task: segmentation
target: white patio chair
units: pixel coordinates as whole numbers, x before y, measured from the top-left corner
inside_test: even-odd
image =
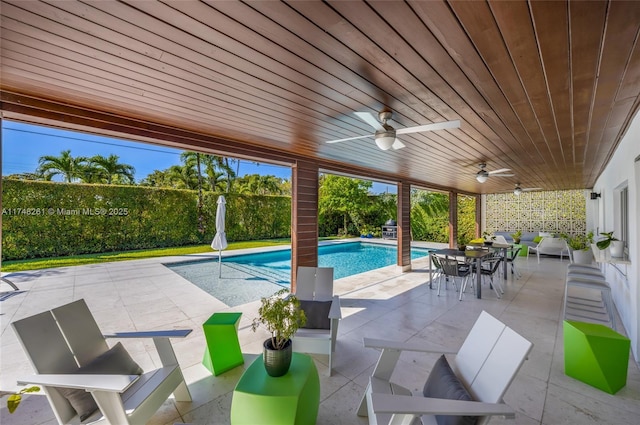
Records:
[[[443,355],[432,369],[422,394],[413,396],[410,390],[390,381],[402,351],[433,353],[443,353],[420,344],[364,338],[365,347],[382,349],[381,353],[357,412],[361,416],[369,416],[369,424],[411,424],[419,416],[423,424],[436,424],[436,415],[457,416],[479,416],[477,424],[486,424],[492,416],[515,417],[515,410],[503,403],[503,396],[534,345],[483,310],[458,352],[451,351],[442,354],[454,354],[450,369]],[[450,398],[453,391],[456,399]]]
[[[549,237],[543,237],[536,247],[529,247],[529,252],[535,252],[537,256],[538,264],[540,261],[540,254],[549,255],[555,255],[560,256],[561,262],[565,254],[570,259],[570,254],[569,249],[565,240],[561,238]]]
[[[493,243],[501,244],[503,245],[507,245],[509,244],[503,235],[497,235],[493,236]]]
[[[294,352],[328,355],[328,366],[329,376],[331,376],[339,322],[341,315],[340,301],[339,296],[333,294],[333,268],[313,267],[307,267],[299,266],[297,272],[295,296],[301,301],[301,305],[307,317],[307,322],[304,327],[299,329],[292,339]]]
[[[12,325],[37,374],[20,379],[19,384],[35,384],[43,387],[57,420],[61,424],[88,422],[95,424],[144,424],[162,405],[172,393],[178,401],[192,401],[169,338],[186,337],[192,330],[180,330],[120,333],[103,336],[85,302],[81,300],[13,322]],[[143,371],[129,356],[119,343],[110,349],[104,338],[153,338],[163,367],[137,376]]]

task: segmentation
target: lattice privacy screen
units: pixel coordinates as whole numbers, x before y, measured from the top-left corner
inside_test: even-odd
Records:
[[[566,190],[564,191],[550,191],[524,192],[518,196],[512,193],[490,194],[486,196],[486,231],[490,232],[501,231],[515,231],[520,230],[524,232],[540,231],[560,233],[577,234],[586,232],[586,199],[583,190]]]

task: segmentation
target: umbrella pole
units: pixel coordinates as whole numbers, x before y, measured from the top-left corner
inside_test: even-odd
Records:
[[[219,250],[219,278],[221,278],[221,250]]]

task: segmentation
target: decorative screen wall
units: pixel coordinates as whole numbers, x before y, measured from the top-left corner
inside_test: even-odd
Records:
[[[574,234],[581,234],[586,232],[586,199],[583,190],[567,190],[563,191],[547,191],[523,192],[519,196],[512,193],[486,194],[486,211],[485,230],[490,233],[497,231],[514,231],[532,232],[537,231]]]

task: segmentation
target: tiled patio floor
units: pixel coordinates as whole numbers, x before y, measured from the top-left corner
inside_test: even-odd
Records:
[[[321,379],[321,401],[318,424],[366,424],[355,412],[369,375],[378,356],[378,351],[362,348],[363,336],[428,342],[455,349],[459,346],[480,312],[486,310],[536,344],[531,355],[505,397],[505,401],[519,411],[515,420],[494,419],[491,423],[524,424],[637,424],[640,413],[640,373],[635,362],[630,359],[627,386],[612,396],[564,375],[561,313],[566,263],[552,258],[543,260],[539,265],[534,257],[517,259],[522,279],[507,281],[503,299],[499,299],[486,287],[481,301],[469,295],[460,303],[451,288],[439,297],[428,286],[427,260],[414,261],[414,272],[403,274],[394,266],[336,281],[336,290],[341,297],[344,318],[341,322],[333,377],[327,377],[326,357],[315,356]],[[175,403],[170,399],[149,423],[162,425],[183,422],[198,424],[228,424],[233,388],[245,368],[240,367],[214,378],[201,364],[204,342],[201,325],[212,313],[222,311],[241,311],[240,339],[246,367],[260,352],[265,333],[254,334],[248,327],[258,308],[258,301],[230,308],[160,264],[186,259],[182,257],[112,263],[11,274],[11,278],[25,291],[1,302],[1,365],[0,390],[16,389],[16,378],[33,373],[9,324],[15,320],[81,298],[86,300],[103,331],[184,328],[193,328],[194,332],[184,340],[174,340],[174,346],[193,397],[193,403]],[[0,423],[25,425],[54,424],[55,420],[44,396],[34,395],[26,398],[15,414],[9,415],[5,407],[0,410]],[[434,356],[423,361],[403,356],[395,380],[407,382],[415,389],[422,388]],[[134,359],[147,369],[157,362],[152,344],[123,340]]]

